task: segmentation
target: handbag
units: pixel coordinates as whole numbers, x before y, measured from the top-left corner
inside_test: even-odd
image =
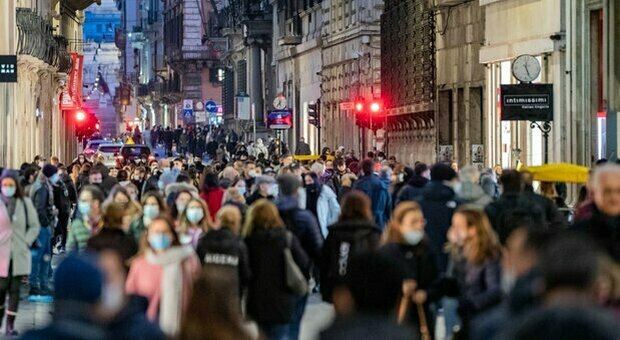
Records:
[[[294,260],[291,250],[292,238],[293,236],[291,232],[287,231],[286,234],[286,240],[287,244],[283,251],[285,266],[285,271],[286,285],[294,294],[299,296],[303,296],[307,294],[309,290],[308,282],[297,264]]]

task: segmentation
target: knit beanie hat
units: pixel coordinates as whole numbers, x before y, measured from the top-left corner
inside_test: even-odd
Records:
[[[49,164],[45,164],[42,170],[42,172],[45,176],[49,178],[56,174],[58,170],[56,166]]]
[[[55,273],[55,299],[57,300],[81,302],[91,304],[97,303],[100,299],[102,294],[104,282],[104,275],[96,264],[96,257],[89,255],[71,255],[61,262]]]

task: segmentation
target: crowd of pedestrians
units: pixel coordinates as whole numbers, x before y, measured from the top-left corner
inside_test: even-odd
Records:
[[[185,141],[186,130],[179,131],[179,157],[109,169],[95,159],[91,162],[83,154],[67,164],[39,157],[17,170],[2,169],[0,180],[0,313],[4,317],[6,334],[15,337],[20,292],[26,284],[31,299],[54,299],[53,322],[46,328],[27,332],[23,338],[121,339],[298,339],[309,296],[315,294],[334,307],[336,318],[319,336],[323,339],[619,339],[620,310],[620,165],[600,162],[595,166],[574,214],[566,209],[567,187],[559,183],[540,183],[537,194],[530,173],[498,167],[481,172],[472,166],[458,167],[448,164],[403,164],[379,151],[359,160],[352,152],[325,150],[317,161],[297,162],[280,143],[275,154],[259,141],[243,146],[229,134],[205,137],[214,154],[206,161],[185,155],[202,153],[201,144]],[[157,127],[140,137],[170,143],[166,131]],[[52,272],[51,260],[55,255],[64,258]],[[190,131],[195,137],[205,131]]]

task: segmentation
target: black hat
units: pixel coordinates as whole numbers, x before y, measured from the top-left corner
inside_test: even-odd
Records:
[[[294,162],[289,165],[290,170],[297,170],[301,168],[301,167],[300,163],[296,162]]]
[[[57,167],[50,164],[45,164],[42,170],[42,172],[45,176],[49,178],[56,174],[58,170]]]
[[[450,181],[457,177],[456,172],[449,165],[442,163],[438,163],[433,165],[431,169],[431,181]]]

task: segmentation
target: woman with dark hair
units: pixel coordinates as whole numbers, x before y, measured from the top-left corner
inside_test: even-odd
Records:
[[[175,230],[174,223],[170,218],[160,215],[151,222],[147,232],[147,242],[143,247],[139,256],[132,261],[126,284],[126,294],[134,294],[146,297],[149,302],[147,313],[148,318],[152,321],[158,322],[162,330],[170,337],[177,335],[180,329],[181,318],[188,305],[193,283],[200,271],[200,263],[192,247],[181,245],[178,235]]]
[[[178,222],[177,232],[181,241],[181,244],[186,245],[190,245],[195,249],[201,236],[208,231],[212,224],[212,219],[209,213],[208,207],[206,205],[201,199],[194,198],[188,202],[187,208],[179,218],[179,224]]]
[[[22,279],[31,273],[31,255],[30,246],[36,241],[40,231],[40,227],[37,212],[30,198],[24,196],[19,180],[19,175],[17,171],[5,169],[0,178],[1,189],[0,194],[0,307],[0,325],[5,313],[5,301],[8,294],[8,307],[6,311],[7,318],[6,331],[6,336],[18,336],[14,324],[18,309]]]
[[[223,201],[224,191],[219,185],[219,181],[217,175],[213,172],[209,170],[205,169],[203,173],[200,187],[201,189],[200,197],[206,202],[209,209],[210,216],[215,216],[217,212],[221,207]]]
[[[325,301],[331,302],[333,290],[336,286],[342,284],[347,271],[347,267],[350,259],[359,254],[375,250],[380,246],[381,230],[374,224],[371,209],[371,204],[369,198],[359,191],[352,191],[343,197],[341,214],[337,222],[329,227],[329,232],[322,249],[321,274],[321,293]]]
[[[86,250],[87,243],[89,238],[98,232],[103,225],[103,210],[104,194],[98,187],[91,185],[87,185],[81,191],[78,199],[77,210],[77,215],[73,220],[68,234],[66,247],[68,252],[73,251],[82,251]]]
[[[183,189],[176,192],[171,193],[166,199],[166,203],[170,208],[170,214],[172,218],[177,222],[181,215],[185,210],[189,202],[194,196],[190,190]]]
[[[298,240],[286,227],[279,214],[276,206],[267,199],[260,199],[250,207],[247,218],[244,233],[249,254],[252,277],[248,288],[247,307],[247,312],[250,317],[255,320],[268,339],[288,339],[295,330],[291,327],[298,298],[286,285],[284,250],[289,247],[294,261],[307,278],[309,266],[309,260]]]
[[[105,249],[114,249],[117,253],[121,255],[124,264],[129,269],[128,263],[129,259],[136,255],[138,249],[137,244],[134,238],[123,231],[123,221],[126,209],[122,203],[113,202],[106,205],[103,217],[103,226],[98,233],[90,238],[87,243],[87,248],[90,250],[99,251]]]
[[[132,236],[137,243],[140,244],[142,236],[145,233],[153,219],[159,215],[167,213],[167,206],[162,196],[156,191],[151,191],[144,194],[142,200],[142,215],[135,219],[130,225],[128,234]]]

